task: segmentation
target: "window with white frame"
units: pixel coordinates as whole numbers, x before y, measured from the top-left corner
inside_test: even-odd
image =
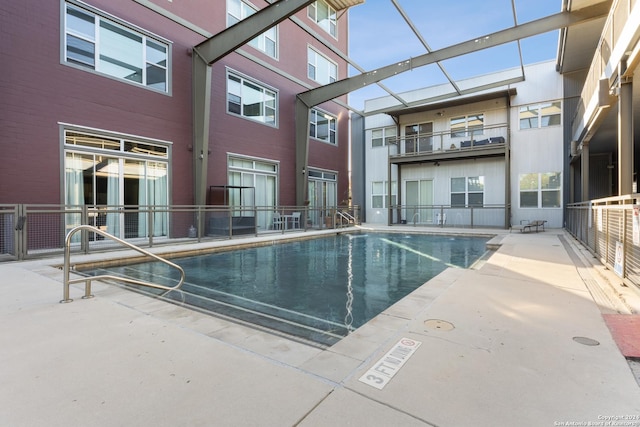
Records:
[[[337,15],[336,10],[323,0],[318,0],[310,5],[307,10],[308,12],[308,17],[319,25],[326,32],[337,38]]]
[[[531,129],[561,125],[561,102],[559,101],[528,105],[519,108],[519,121],[521,130],[527,129]]]
[[[120,238],[129,238],[167,235],[169,218],[166,212],[149,213],[142,206],[166,206],[169,202],[169,182],[171,151],[171,143],[109,132],[68,127],[64,131],[63,147],[64,151],[63,189],[65,204],[76,208],[82,205],[104,207],[90,218],[90,224],[100,228]],[[67,227],[81,224],[80,213],[66,214]],[[119,208],[124,205],[141,207],[140,212],[127,212]],[[152,222],[148,221],[152,214]]]
[[[396,181],[391,181],[391,197],[388,196],[388,181],[372,181],[371,204],[372,208],[388,208],[391,204],[391,206],[396,205],[397,195],[397,188]]]
[[[532,173],[520,175],[519,180],[520,208],[557,208],[561,207],[561,172],[548,172],[546,173]]]
[[[451,206],[455,206],[459,207],[466,206],[483,206],[484,202],[484,176],[476,176],[472,177],[457,177],[451,178]]]
[[[469,137],[474,138],[479,135],[483,135],[484,123],[484,114],[473,114],[475,115],[470,115],[455,117],[450,119],[450,125],[451,137]]]
[[[396,128],[393,126],[381,128],[371,130],[372,140],[372,147],[380,147],[388,145],[394,142],[397,138],[396,133]]]
[[[275,126],[277,122],[277,93],[273,90],[267,88],[255,82],[235,74],[228,72],[227,77],[227,112],[238,115],[263,123],[270,125]]]
[[[310,47],[308,47],[308,78],[324,85],[337,81],[337,64],[331,61],[326,57]]]
[[[139,29],[128,28],[126,24],[105,18],[98,11],[70,3],[65,3],[63,52],[65,63],[69,64],[147,87],[165,92],[169,92],[169,44],[158,37],[143,32]]]
[[[256,216],[256,226],[267,230],[271,224],[271,213],[277,204],[278,196],[277,191],[278,187],[279,169],[279,163],[263,159],[248,158],[232,155],[228,156],[228,184],[230,188],[226,189],[228,196],[228,206],[243,208],[235,212],[234,215],[243,216]],[[269,207],[273,209],[261,209],[256,212],[251,208],[256,206]]]
[[[337,144],[337,120],[335,117],[313,108],[310,112],[310,137],[334,144]]]
[[[278,53],[277,46],[277,27],[274,26],[249,42],[249,45],[257,49],[274,58],[277,58]],[[246,2],[241,0],[227,0],[227,28],[255,13],[257,10]]]

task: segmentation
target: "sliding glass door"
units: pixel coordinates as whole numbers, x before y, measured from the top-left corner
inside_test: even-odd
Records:
[[[433,205],[433,180],[409,180],[405,182],[405,219],[410,223],[433,223],[433,209],[424,207]]]
[[[68,132],[65,139],[64,176],[64,199],[68,209],[77,209],[83,206],[91,206],[89,223],[119,238],[130,238],[154,236],[166,236],[168,232],[168,215],[165,208],[168,204],[168,161],[158,161],[155,157],[168,157],[167,147],[157,147],[147,144],[83,134]],[[81,223],[81,214],[67,214],[67,229]]]

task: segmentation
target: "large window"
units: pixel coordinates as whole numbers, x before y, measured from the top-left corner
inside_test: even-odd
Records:
[[[533,173],[520,175],[519,180],[520,204],[520,208],[557,208],[561,207],[561,172],[551,172],[549,173]]]
[[[121,137],[116,134],[101,134],[97,132],[67,129],[64,134],[64,203],[69,206],[98,206],[97,212],[91,217],[92,225],[100,227],[109,233],[125,238],[153,236],[166,236],[168,231],[168,217],[166,212],[153,213],[153,226],[149,225],[149,214],[147,206],[168,206],[168,180],[170,147],[169,143],[135,139],[129,136]],[[67,226],[79,225],[81,219],[79,214],[67,214]],[[128,208],[141,206],[140,211]]]
[[[387,208],[391,205],[396,205],[397,195],[397,186],[395,181],[390,182],[392,186],[391,193],[392,191],[390,198],[388,195],[388,181],[378,181],[372,182],[371,203],[372,208]]]
[[[419,153],[429,152],[433,149],[432,145],[433,123],[429,122],[427,123],[422,123],[409,125],[405,126],[405,133],[404,138],[405,146],[404,148],[406,153],[418,152]]]
[[[277,122],[277,95],[275,91],[262,86],[257,83],[228,72],[227,79],[227,112],[238,115],[263,123],[270,125],[275,126]]]
[[[66,2],[64,18],[64,61],[68,64],[88,69],[137,84],[165,92],[169,92],[169,45],[158,38],[153,37],[138,30],[133,30],[120,23],[105,18],[97,13]]]
[[[333,144],[337,144],[337,119],[330,115],[315,109],[310,110],[310,137],[318,139]]]
[[[229,190],[228,205],[246,208],[256,206],[262,207],[256,214],[256,225],[264,230],[269,229],[272,219],[272,211],[263,207],[276,207],[277,203],[278,173],[278,164],[267,160],[237,157],[233,156],[228,158],[228,185],[238,187],[251,187],[255,191],[242,191],[238,188]],[[253,211],[244,209],[238,215],[249,216],[254,215]]]
[[[322,29],[330,34],[334,37],[337,37],[337,16],[336,11],[323,0],[319,0],[309,6],[308,7],[308,14],[309,18],[318,24]]]
[[[465,206],[483,206],[484,202],[484,176],[476,176],[474,177],[459,177],[451,178],[451,206],[456,206],[460,207]]]
[[[308,49],[308,78],[324,85],[337,81],[337,65],[326,57],[310,47]]]
[[[383,128],[373,129],[371,134],[372,136],[372,147],[380,147],[388,145],[392,143],[396,140],[396,128],[393,126]]]
[[[532,129],[553,126],[559,126],[561,123],[561,101],[556,101],[554,102],[536,104],[520,107],[519,114],[520,130],[528,129]]]
[[[484,114],[475,114],[473,115],[462,116],[451,118],[450,123],[451,137],[456,137],[475,138],[475,137],[483,134],[484,124]]]
[[[277,28],[275,25],[248,43],[248,44],[257,49],[274,58],[277,58]],[[255,13],[256,9],[244,1],[238,0],[227,0],[227,28]]]

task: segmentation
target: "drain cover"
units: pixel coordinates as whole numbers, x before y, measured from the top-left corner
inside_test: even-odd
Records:
[[[424,324],[426,328],[433,330],[446,331],[450,331],[454,329],[455,328],[453,324],[449,322],[443,320],[437,319],[429,319],[424,321]]]
[[[593,339],[587,337],[575,336],[577,337],[573,337],[573,340],[581,344],[589,346],[597,346],[601,343]]]

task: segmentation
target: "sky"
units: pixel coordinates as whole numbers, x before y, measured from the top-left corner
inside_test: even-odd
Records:
[[[396,0],[412,21],[432,51],[440,49],[511,27],[515,24],[511,0]],[[369,71],[427,53],[426,49],[405,21],[391,0],[366,0],[364,3],[349,9],[349,57],[362,69]],[[520,56],[517,42],[503,45],[444,61],[440,64],[455,81],[520,66]],[[436,64],[430,64],[398,75],[382,81],[385,86],[398,93],[448,82],[445,75]],[[558,31],[547,33],[521,40],[522,59],[525,65],[556,59],[558,44]],[[517,23],[521,24],[561,12],[562,0],[514,0]],[[377,85],[371,85],[350,93],[350,105],[357,109],[363,109],[364,100],[388,95]],[[350,66],[349,76],[359,75],[361,71]]]

